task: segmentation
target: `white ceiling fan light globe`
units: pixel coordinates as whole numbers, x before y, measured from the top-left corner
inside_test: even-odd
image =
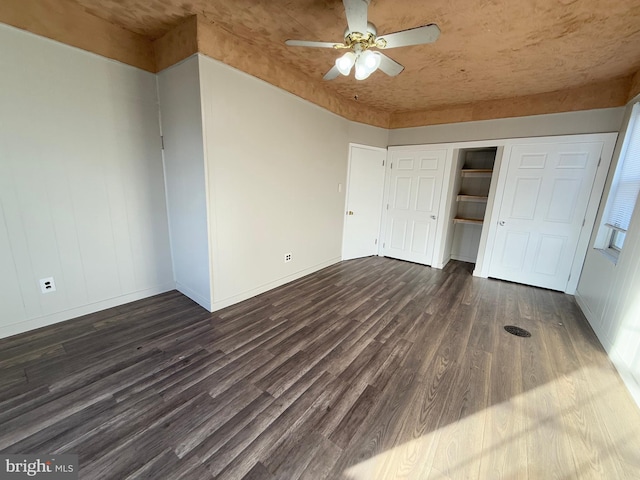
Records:
[[[381,59],[380,55],[370,50],[366,50],[361,56],[363,62],[366,69],[371,73],[378,69],[379,65],[380,65]]]
[[[350,72],[356,61],[356,56],[353,52],[349,51],[342,56],[337,59],[336,60],[335,64],[339,72],[343,75],[348,76]]]
[[[364,80],[370,76],[372,72],[367,69],[365,64],[362,60],[361,62],[361,57],[359,57],[355,65],[355,79],[358,80]]]

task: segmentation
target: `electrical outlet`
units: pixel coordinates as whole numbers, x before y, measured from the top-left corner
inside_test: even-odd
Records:
[[[55,292],[56,290],[55,282],[53,277],[47,277],[49,278],[44,278],[39,280],[40,287],[43,294],[48,293]]]
[[[284,262],[287,263],[292,261],[292,254],[290,253],[286,253],[284,256]]]

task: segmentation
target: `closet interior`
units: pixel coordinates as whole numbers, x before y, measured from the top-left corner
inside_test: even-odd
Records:
[[[456,180],[454,187],[455,201],[454,231],[451,249],[451,258],[472,263],[476,262],[489,193],[497,151],[497,147],[488,147],[486,148],[471,148],[458,150],[458,164]]]

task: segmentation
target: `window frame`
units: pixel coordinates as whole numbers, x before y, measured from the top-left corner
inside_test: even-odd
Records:
[[[640,102],[636,102],[632,106],[628,121],[624,131],[624,136],[622,140],[622,144],[615,168],[611,185],[607,196],[599,232],[594,247],[599,250],[616,264],[623,249],[627,231],[607,223],[608,212],[612,205],[624,163],[627,158],[627,153],[629,146],[631,135],[636,127],[636,123],[640,123]]]

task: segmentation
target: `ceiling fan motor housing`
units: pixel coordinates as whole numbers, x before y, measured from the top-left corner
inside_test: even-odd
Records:
[[[354,48],[355,45],[359,45],[363,51],[372,47],[383,48],[387,44],[383,39],[377,40],[377,30],[374,24],[367,22],[367,31],[366,33],[350,31],[348,27],[345,31],[344,38],[344,46],[347,48]]]

